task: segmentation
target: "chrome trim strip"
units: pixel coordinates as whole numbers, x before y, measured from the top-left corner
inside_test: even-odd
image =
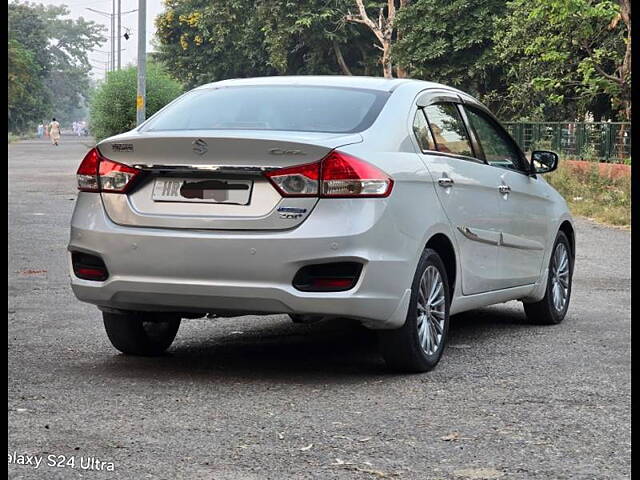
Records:
[[[283,167],[269,166],[247,166],[225,165],[156,165],[134,164],[132,166],[154,176],[171,176],[194,177],[205,177],[209,176],[213,173],[220,177],[228,177],[232,178],[237,177],[262,177],[265,172],[276,170]]]
[[[467,238],[471,240],[489,244],[494,245],[499,245],[501,236],[496,232],[494,233],[498,234],[498,240],[492,240],[481,236],[466,226],[457,226],[457,229]]]
[[[544,250],[544,245],[538,242],[513,235],[502,232],[486,232],[497,236],[496,240],[492,239],[482,235],[482,232],[478,233],[466,226],[457,226],[457,229],[467,238],[474,241],[493,245],[526,250]]]
[[[175,171],[187,170],[206,171],[242,172],[263,172],[283,168],[278,166],[261,166],[215,165],[177,165],[133,164],[132,167],[145,170],[160,171],[158,170]]]
[[[502,232],[501,231],[500,238],[500,246],[525,250],[544,250],[544,245],[538,242],[520,237]]]

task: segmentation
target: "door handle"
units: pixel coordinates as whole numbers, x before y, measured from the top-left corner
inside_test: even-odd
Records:
[[[448,177],[442,177],[438,179],[438,184],[441,186],[446,188],[449,187],[453,186],[454,182],[454,180]]]
[[[498,188],[499,192],[502,194],[509,194],[511,191],[511,187],[507,185],[500,185]]]

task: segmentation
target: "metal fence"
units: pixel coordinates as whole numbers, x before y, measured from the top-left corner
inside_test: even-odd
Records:
[[[505,122],[505,126],[522,149],[526,152],[537,149],[549,149],[576,159],[595,160],[616,163],[630,163],[631,151],[631,124],[623,122]]]

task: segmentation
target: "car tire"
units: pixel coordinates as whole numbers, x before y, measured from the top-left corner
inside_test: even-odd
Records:
[[[447,273],[443,262],[435,250],[427,248],[422,254],[412,282],[410,302],[405,323],[401,328],[393,330],[379,330],[378,335],[381,353],[388,367],[393,370],[407,372],[425,372],[435,368],[444,351],[449,325],[450,294]]]
[[[103,321],[109,340],[116,349],[125,354],[143,356],[159,356],[173,343],[181,322],[181,318],[173,314],[145,312],[133,312],[115,313],[103,312]]]
[[[558,324],[564,319],[569,305],[571,294],[574,260],[571,253],[571,247],[568,239],[564,232],[560,231],[556,238],[549,263],[546,289],[544,298],[537,302],[523,304],[527,320],[531,323],[542,325],[553,325]]]
[[[316,323],[323,320],[324,316],[320,315],[302,314],[288,314],[292,322],[298,324],[311,324]]]

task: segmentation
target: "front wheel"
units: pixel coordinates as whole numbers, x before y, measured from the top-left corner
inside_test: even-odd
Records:
[[[571,294],[573,267],[573,260],[569,242],[564,232],[560,231],[556,238],[550,260],[545,296],[540,301],[533,303],[524,303],[524,309],[528,320],[533,323],[545,325],[559,324],[564,318],[568,309]]]
[[[125,354],[144,356],[156,356],[161,354],[173,343],[181,322],[181,318],[173,314],[146,312],[133,312],[117,313],[119,314],[103,312],[104,325],[109,339],[114,347]]]
[[[446,270],[440,257],[436,251],[427,248],[423,252],[413,280],[409,307],[405,323],[401,328],[394,330],[382,330],[378,332],[381,352],[388,366],[395,370],[413,372],[425,372],[434,368],[442,356],[448,331],[450,296]]]

